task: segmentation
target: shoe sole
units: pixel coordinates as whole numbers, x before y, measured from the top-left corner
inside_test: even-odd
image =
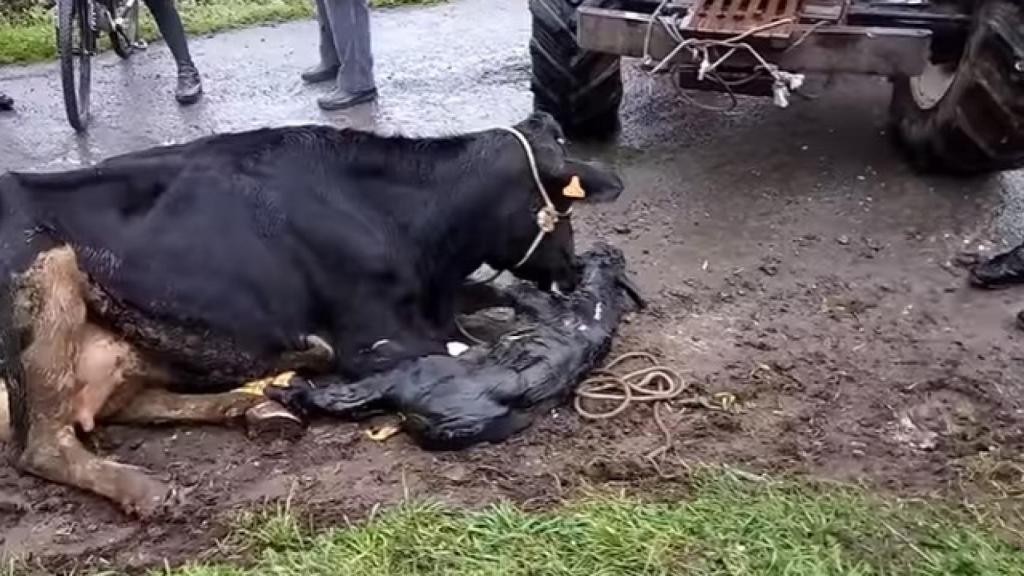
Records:
[[[337,75],[332,73],[331,75],[323,77],[308,77],[302,76],[301,78],[304,83],[309,84],[317,84],[327,82],[336,79]]]
[[[325,111],[336,111],[349,109],[357,106],[375,101],[377,98],[377,94],[375,93],[370,95],[358,97],[343,104],[339,105],[326,104],[319,102],[317,103],[321,109]]]
[[[196,94],[184,97],[176,97],[176,101],[181,105],[186,106],[192,105],[196,103],[201,99],[203,95],[202,90]]]
[[[317,74],[310,74],[304,73],[300,74],[300,77],[303,82],[309,84],[317,84],[337,79],[338,71],[341,69],[339,68],[333,68],[328,71],[321,72]]]

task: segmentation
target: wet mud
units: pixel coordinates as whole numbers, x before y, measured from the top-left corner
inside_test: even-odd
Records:
[[[882,80],[839,79],[819,98],[779,110],[766,101],[746,99],[729,115],[696,110],[677,101],[670,86],[647,79],[630,66],[622,133],[614,143],[584,149],[619,165],[628,190],[616,204],[579,210],[574,220],[582,250],[598,239],[622,248],[633,278],[650,304],[623,322],[612,352],[646,351],[681,373],[696,391],[736,398],[730,412],[678,407],[663,412],[673,445],[654,467],[644,456],[665,442],[648,406],[638,406],[607,422],[583,421],[566,405],[546,413],[529,429],[504,443],[445,453],[426,452],[401,435],[380,443],[366,435],[384,422],[318,422],[299,441],[250,441],[241,431],[210,428],[103,428],[92,440],[100,452],[163,474],[185,488],[186,506],[170,517],[139,524],[97,498],[37,480],[0,465],[0,533],[2,550],[32,553],[50,568],[103,564],[136,567],[203,558],[239,511],[290,499],[294,508],[324,521],[361,518],[376,508],[416,496],[474,508],[506,498],[531,508],[551,506],[593,485],[656,494],[678,487],[678,476],[698,463],[725,464],[748,471],[862,483],[887,494],[980,498],[1019,494],[1024,428],[1023,335],[1013,318],[1024,305],[1024,287],[989,292],[969,287],[965,254],[992,254],[1023,240],[1024,174],[965,180],[932,178],[911,172],[890,140],[885,119],[890,87]],[[318,89],[301,87],[296,75],[315,55],[313,23],[296,23],[197,40],[195,48],[208,79],[209,97],[199,108],[181,112],[169,101],[169,62],[158,44],[128,69],[112,60],[102,68],[100,93],[111,94],[87,139],[72,137],[61,116],[54,66],[0,70],[0,85],[20,102],[18,113],[0,118],[0,166],[19,169],[64,167],[171,140],[260,125],[315,121],[419,134],[452,132],[514,122],[529,112],[526,6],[511,0],[467,0],[440,7],[378,14],[375,21],[382,103],[344,115],[321,115],[312,104]],[[131,97],[148,105],[146,119],[134,118]],[[399,25],[430,30],[430,35],[400,32]]]

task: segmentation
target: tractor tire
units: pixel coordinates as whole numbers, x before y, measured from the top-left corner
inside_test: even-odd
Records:
[[[529,5],[532,16],[532,38],[530,44],[532,67],[531,89],[534,95],[534,109],[553,115],[568,135],[584,137],[606,137],[618,129],[618,112],[623,94],[620,57],[582,50],[577,41],[577,10],[582,5],[606,8],[614,6],[618,0],[530,0]]]
[[[896,135],[916,165],[926,171],[973,175],[1016,169],[1024,166],[1024,3],[1007,0],[980,0],[975,14],[973,26],[955,69],[932,64],[922,77],[895,79],[891,111]]]

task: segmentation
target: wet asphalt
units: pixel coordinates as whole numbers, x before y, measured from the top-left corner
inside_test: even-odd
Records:
[[[17,112],[0,114],[0,169],[49,170],[91,163],[119,153],[225,131],[313,122],[418,135],[435,135],[513,123],[530,112],[528,41],[530,18],[523,0],[457,0],[440,6],[379,11],[373,14],[373,37],[380,102],[343,113],[321,113],[314,100],[330,86],[303,86],[299,71],[315,62],[317,30],[310,20],[192,39],[192,48],[206,87],[206,97],[196,106],[181,109],[171,98],[175,71],[166,48],[160,42],[123,63],[111,52],[94,63],[93,118],[88,135],[77,136],[65,122],[56,63],[0,69],[0,88],[17,100]],[[694,261],[740,254],[781,228],[801,227],[828,233],[850,223],[860,227],[852,233],[870,233],[874,229],[914,229],[955,236],[967,246],[976,241],[1014,242],[1024,235],[1024,172],[970,180],[923,177],[909,169],[885,133],[889,86],[883,79],[837,79],[812,101],[798,99],[785,111],[763,99],[744,99],[729,113],[708,112],[682,102],[666,80],[651,80],[627,64],[627,96],[622,110],[623,130],[616,141],[589,151],[619,163],[630,189],[620,205],[601,210],[610,217],[627,216],[638,228],[657,220],[667,238],[646,238],[648,245],[663,242],[697,241]],[[721,105],[727,101],[716,95],[697,95],[707,105]],[[822,83],[811,80],[810,91]]]

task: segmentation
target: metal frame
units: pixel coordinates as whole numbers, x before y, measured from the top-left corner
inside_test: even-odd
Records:
[[[792,27],[787,38],[752,37],[748,41],[768,60],[786,70],[797,72],[844,73],[889,76],[916,76],[922,73],[928,63],[933,32],[931,26],[967,26],[961,14],[928,13],[896,7],[875,10],[858,6],[856,10],[835,0],[804,0],[800,21]],[[651,32],[649,56],[658,59],[665,57],[677,44],[660,25],[649,27],[650,13],[596,8],[582,6],[578,13],[579,40],[582,47],[588,50],[632,57],[643,57],[646,34]],[[923,23],[920,27],[902,24],[897,26],[855,25],[856,19],[870,19],[875,22],[887,21]],[[683,32],[684,36],[722,38],[722,34],[698,33],[688,30]],[[670,4],[673,9],[684,13],[694,4],[685,1]],[[754,61],[744,61],[738,54],[730,66],[754,66]]]

